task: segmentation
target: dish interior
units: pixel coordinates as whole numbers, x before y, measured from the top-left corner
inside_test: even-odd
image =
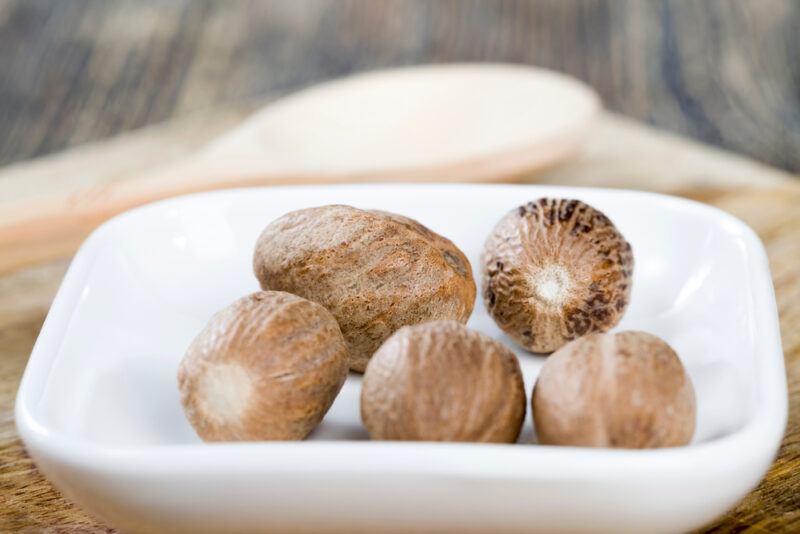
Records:
[[[716,439],[739,430],[753,414],[758,399],[755,352],[755,323],[748,255],[741,224],[717,211],[676,199],[630,192],[534,187],[431,186],[345,186],[321,188],[275,188],[196,195],[150,205],[117,218],[97,232],[79,254],[92,254],[87,275],[79,280],[80,294],[35,410],[46,426],[109,448],[201,443],[182,413],[176,386],[176,368],[186,348],[214,312],[243,295],[259,289],[251,268],[252,247],[261,229],[271,220],[293,209],[336,203],[393,211],[409,216],[453,240],[469,257],[479,286],[479,294],[469,326],[499,339],[517,351],[529,394],[545,357],[520,350],[490,319],[480,298],[480,251],[485,238],[501,215],[526,202],[544,196],[576,197],[604,211],[632,244],[636,262],[631,304],[616,330],[639,329],[661,336],[676,349],[694,382],[698,403],[698,418],[694,444]],[[309,440],[367,440],[359,415],[360,376],[352,373],[325,420]],[[519,441],[534,441],[529,412]]]

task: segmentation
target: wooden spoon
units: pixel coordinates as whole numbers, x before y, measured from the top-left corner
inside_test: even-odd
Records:
[[[134,179],[110,184],[65,197],[15,206],[0,218],[0,250],[11,251],[19,257],[43,259],[56,241],[64,244],[54,249],[71,249],[100,223],[117,213],[152,201],[186,193],[230,187],[281,184],[384,181],[453,182],[508,181],[546,167],[574,153],[599,109],[599,100],[589,88],[569,77],[532,67],[495,64],[458,64],[415,67],[366,73],[312,87],[272,103],[195,154]]]

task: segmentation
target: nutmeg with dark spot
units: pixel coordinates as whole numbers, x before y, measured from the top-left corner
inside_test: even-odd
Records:
[[[600,211],[578,200],[542,198],[513,210],[500,220],[486,241],[482,258],[482,285],[485,305],[498,326],[527,350],[545,353],[554,351],[569,341],[590,333],[606,331],[618,323],[630,300],[634,261],[630,245],[610,220]]]

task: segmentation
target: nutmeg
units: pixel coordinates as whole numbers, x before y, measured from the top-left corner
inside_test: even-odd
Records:
[[[592,334],[571,342],[552,354],[546,361],[537,380],[532,397],[533,418],[539,442],[545,444],[603,447],[644,448],[677,446],[689,443],[694,432],[696,415],[695,396],[691,381],[677,355],[668,344],[656,336],[642,332],[628,331],[615,334]]]
[[[443,321],[401,328],[384,343],[372,358],[364,375],[361,396],[361,412],[363,421],[372,439],[391,440],[456,441],[511,443],[516,441],[524,419],[526,402],[522,377],[517,359],[512,351],[499,342],[453,321]]]
[[[346,346],[336,321],[322,306],[297,296],[282,292],[265,291],[252,294],[238,300],[215,315],[191,344],[179,367],[178,382],[182,403],[187,417],[199,436],[206,441],[239,440],[283,440],[302,439],[319,424],[344,383],[347,373]]]
[[[526,349],[535,352],[550,353],[571,340],[590,333],[606,331],[616,325],[622,316],[630,299],[634,261],[630,245],[608,218],[598,210],[578,200],[540,198],[511,211],[496,226],[486,242],[482,258],[483,297],[487,309],[499,327]]]
[[[254,257],[254,271],[263,289],[287,291],[305,297],[326,307],[337,320],[348,346],[350,368],[363,373],[371,356],[386,339],[400,327],[436,320],[467,321],[473,308],[476,290],[470,265],[466,257],[453,243],[413,220],[399,215],[335,205],[293,211],[270,223],[257,240]]]

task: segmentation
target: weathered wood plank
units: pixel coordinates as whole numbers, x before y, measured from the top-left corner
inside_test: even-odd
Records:
[[[635,0],[306,0],[292,1],[145,0],[108,2],[101,0],[0,0],[0,163],[18,161],[196,111],[237,102],[268,93],[286,91],[354,71],[423,62],[468,61],[503,61],[529,63],[567,72],[595,86],[611,110],[730,149],[795,172],[800,171],[800,3],[790,0],[665,0],[646,2]]]

